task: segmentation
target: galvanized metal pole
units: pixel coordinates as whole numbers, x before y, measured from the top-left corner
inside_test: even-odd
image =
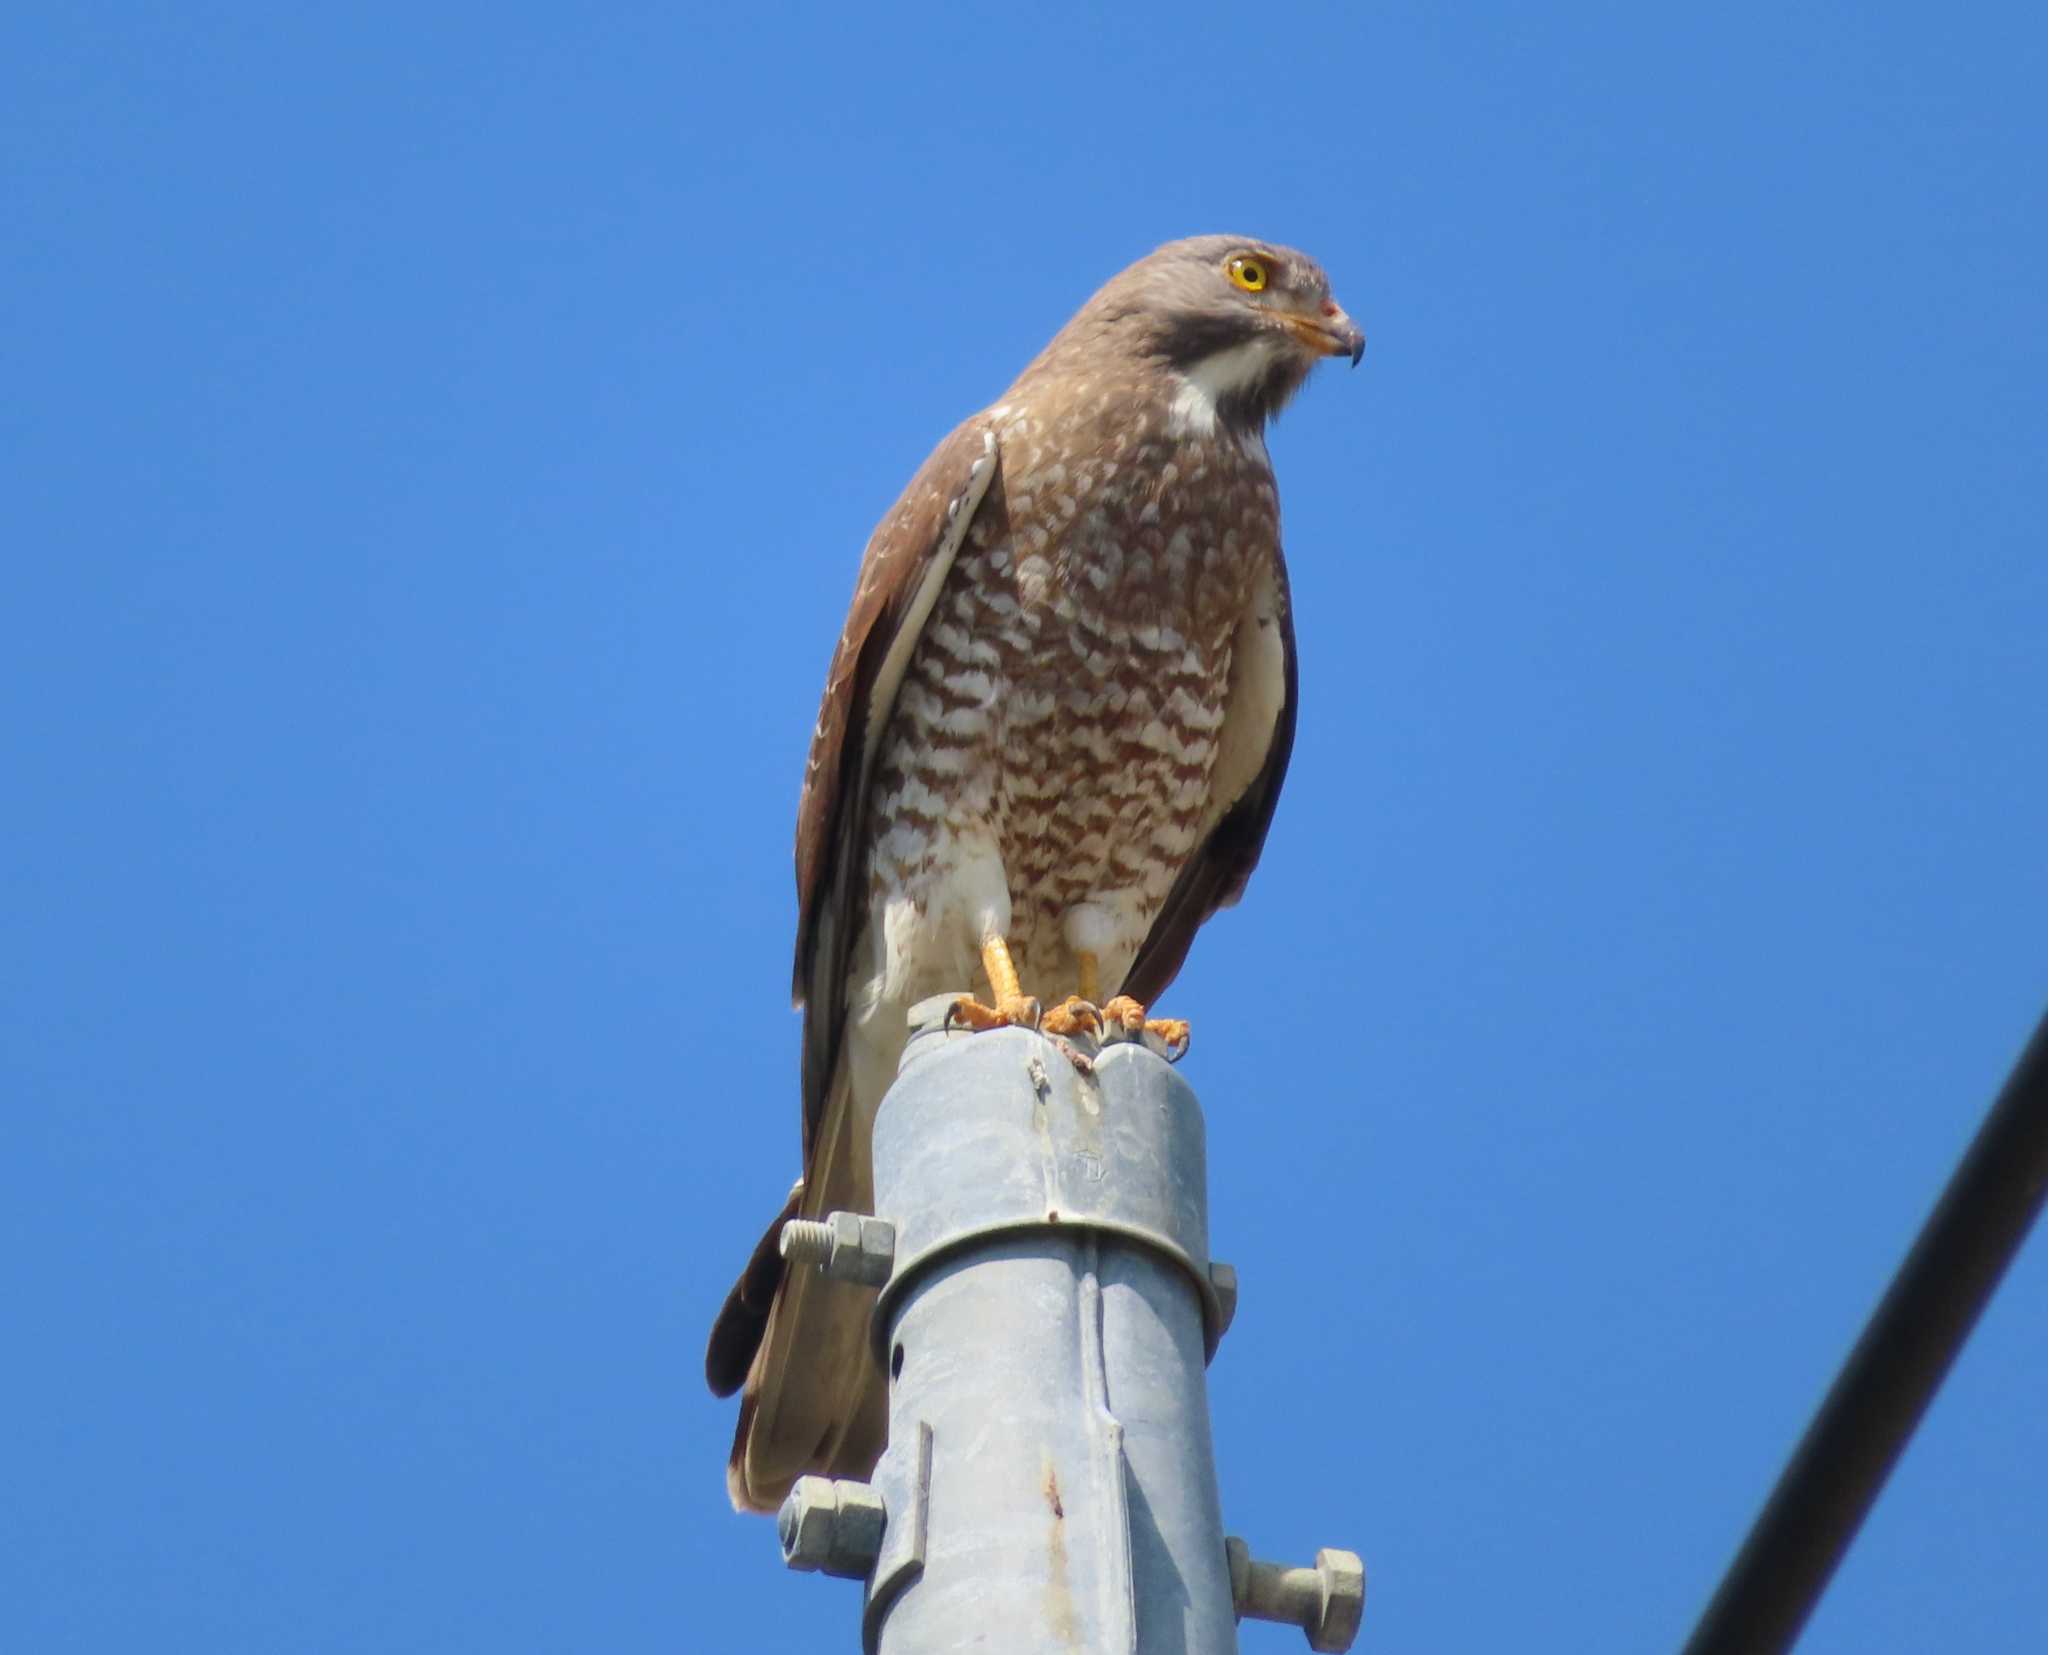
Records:
[[[1208,1255],[1204,1126],[1195,1096],[1161,1055],[1136,1042],[1098,1048],[1018,1029],[968,1035],[942,1027],[948,995],[913,1012],[915,1032],[874,1128],[876,1215],[840,1214],[784,1231],[786,1256],[880,1288],[873,1326],[875,1354],[890,1376],[889,1444],[869,1484],[802,1478],[778,1524],[790,1564],[868,1580],[862,1642],[869,1655],[938,1655],[981,1646],[1021,1655],[1081,1650],[1149,1655],[1232,1655],[1239,1615],[1294,1621],[1318,1651],[1348,1649],[1363,1603],[1363,1570],[1354,1554],[1327,1550],[1306,1570],[1259,1563],[1223,1532],[1203,1371],[1235,1309],[1235,1275]]]

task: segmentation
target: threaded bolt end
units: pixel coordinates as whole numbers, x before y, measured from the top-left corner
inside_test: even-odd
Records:
[[[831,1257],[834,1238],[833,1226],[828,1222],[798,1219],[785,1221],[781,1234],[779,1246],[781,1256],[790,1263],[824,1267]]]

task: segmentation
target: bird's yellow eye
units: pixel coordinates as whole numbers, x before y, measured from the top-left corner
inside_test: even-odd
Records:
[[[1255,257],[1239,255],[1229,260],[1228,273],[1233,283],[1244,291],[1256,293],[1262,291],[1268,284],[1268,271],[1265,262]]]

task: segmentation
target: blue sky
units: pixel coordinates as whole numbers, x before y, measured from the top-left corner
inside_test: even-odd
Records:
[[[1005,383],[1102,278],[1166,238],[1234,229],[1309,248],[1369,336],[1360,370],[1322,373],[1273,434],[1301,621],[1302,731],[1265,866],[1172,991],[1211,1126],[1214,1234],[1244,1301],[1211,1376],[1227,1525],[1269,1556],[1355,1546],[1372,1580],[1360,1650],[1655,1650],[1680,1640],[2048,996],[2048,389],[2048,19],[2027,6],[1044,8],[243,8],[16,7],[0,25],[0,534],[8,603],[1,661],[0,1255],[10,1496],[0,1521],[0,1644],[29,1651],[808,1650],[854,1646],[855,1590],[781,1571],[769,1525],[731,1515],[720,1482],[730,1415],[699,1383],[703,1327],[797,1156],[789,839],[804,745],[862,541],[933,441]],[[1808,1651],[2035,1650],[2048,1619],[2048,1260],[2038,1239],[2014,1270],[1809,1632]],[[1246,1629],[1246,1650],[1301,1648],[1284,1629]]]

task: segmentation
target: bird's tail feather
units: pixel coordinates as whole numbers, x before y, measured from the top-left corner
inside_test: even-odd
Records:
[[[714,1327],[706,1370],[714,1388],[735,1375],[748,1339],[758,1340],[745,1369],[738,1423],[728,1471],[728,1489],[736,1509],[773,1512],[798,1476],[812,1472],[838,1477],[866,1478],[886,1440],[886,1385],[867,1341],[873,1290],[828,1279],[816,1269],[783,1270],[770,1298],[765,1290],[781,1262],[777,1245],[781,1224],[788,1216],[815,1218],[833,1210],[872,1211],[872,1174],[866,1124],[853,1098],[843,1060],[822,1117],[826,1131],[814,1148],[809,1171],[756,1251]]]
[[[727,1397],[742,1387],[759,1351],[786,1268],[780,1252],[780,1236],[786,1221],[797,1216],[805,1184],[800,1178],[754,1248],[749,1261],[730,1290],[713,1323],[705,1356],[706,1380],[714,1397]]]

